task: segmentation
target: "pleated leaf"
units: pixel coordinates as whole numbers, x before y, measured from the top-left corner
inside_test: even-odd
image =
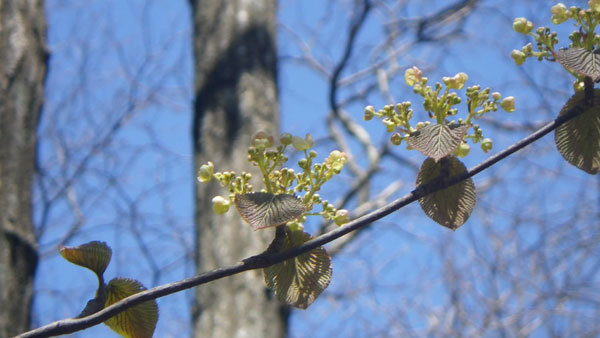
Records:
[[[419,203],[426,215],[441,225],[449,228],[455,230],[466,222],[474,208],[476,200],[476,190],[473,180],[469,178],[450,187],[432,193],[419,199]],[[440,177],[447,178],[465,173],[467,169],[463,163],[454,156],[450,156],[438,162],[431,158],[427,158],[423,163],[419,171],[417,178],[417,186],[425,184]]]
[[[567,49],[560,49],[556,54],[558,62],[567,69],[581,76],[587,76],[592,78],[596,82],[600,81],[600,51],[593,51],[583,48],[572,47]]]
[[[58,251],[65,259],[72,263],[89,269],[96,273],[100,278],[106,269],[111,259],[112,254],[112,250],[105,242],[97,241],[93,241],[82,245],[74,247],[63,247]]]
[[[158,317],[158,307],[155,300],[150,300],[130,308],[112,317],[104,322],[109,327],[120,335],[127,338],[148,338],[153,336]],[[114,278],[108,283],[107,290],[107,297],[105,305],[107,307],[123,299],[146,289],[139,281],[133,279],[123,278]]]
[[[331,258],[323,247],[319,247],[308,252],[296,257],[266,268],[264,270],[265,281],[268,287],[273,289],[276,295],[279,300],[293,306],[301,309],[305,309],[313,303],[320,294],[324,291],[331,281],[332,273]],[[287,251],[304,243],[312,238],[309,234],[299,231],[288,231],[286,238],[281,248],[281,251]]]
[[[255,230],[281,225],[293,220],[301,215],[305,212],[305,206],[299,198],[288,194],[275,194],[263,192],[254,192],[256,193],[237,194],[235,200],[235,204],[238,211],[242,218]]]
[[[454,124],[450,125],[442,124],[430,124],[410,134],[407,140],[408,145],[424,154],[424,155],[432,158],[436,161],[454,152],[459,147],[465,136],[469,127],[468,125],[460,124]]]
[[[594,104],[587,109],[584,103],[584,92],[579,92],[572,96],[561,110],[560,115],[565,114],[572,109],[584,110],[581,114],[558,127],[555,131],[555,143],[559,152],[569,163],[590,174],[597,174],[600,170],[600,89],[594,89]]]

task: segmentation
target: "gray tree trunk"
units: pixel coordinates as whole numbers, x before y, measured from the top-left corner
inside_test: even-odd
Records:
[[[244,0],[210,1],[192,0],[194,34],[195,80],[195,107],[193,129],[196,170],[209,160],[213,162],[216,170],[249,171],[259,175],[247,162],[247,148],[253,135],[260,129],[277,135],[279,122],[278,115],[276,77],[276,0]],[[262,270],[243,274],[198,287],[193,314],[194,337],[283,337],[286,332],[287,311],[264,286]],[[223,216],[213,214],[211,200],[214,195],[227,195],[214,181],[209,184],[196,184],[196,242],[197,246],[196,269],[200,272],[231,264],[251,255],[258,254],[266,248],[274,235],[272,230],[252,232],[233,209]]]
[[[40,110],[43,100],[43,84],[46,73],[47,56],[46,45],[46,24],[42,0],[0,0],[0,337],[10,337],[29,329],[30,324],[33,280],[37,264],[36,240],[32,220],[32,183],[34,175],[36,150],[36,132]]]

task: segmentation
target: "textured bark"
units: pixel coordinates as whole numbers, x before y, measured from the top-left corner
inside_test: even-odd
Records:
[[[37,264],[36,240],[32,223],[32,183],[35,165],[36,143],[36,132],[40,109],[43,101],[43,84],[46,72],[47,56],[45,41],[46,25],[42,0],[0,0],[0,337],[10,337],[27,330],[30,324],[33,280]]]
[[[277,104],[275,32],[276,0],[258,0],[202,1],[192,1],[194,31],[195,79],[195,107],[193,129],[196,168],[210,160],[214,163],[217,170],[249,171],[259,175],[247,162],[247,148],[253,135],[261,129],[277,135],[278,129],[278,108]],[[193,317],[194,337],[283,337],[286,331],[287,311],[265,287],[262,271],[256,271],[228,278],[197,288]],[[199,273],[232,263],[265,250],[274,234],[272,229],[253,232],[232,209],[223,217],[212,213],[212,196],[227,194],[214,182],[196,186],[196,241],[197,246],[196,267]]]

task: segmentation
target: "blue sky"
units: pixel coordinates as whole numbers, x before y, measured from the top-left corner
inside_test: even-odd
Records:
[[[193,249],[192,155],[190,137],[192,86],[190,18],[186,1],[47,1],[51,58],[46,104],[41,127],[41,159],[56,182],[77,172],[77,166],[84,158],[78,148],[93,154],[70,196],[53,203],[47,217],[47,228],[40,241],[43,255],[36,284],[35,325],[76,315],[95,290],[93,273],[64,262],[54,251],[68,229],[78,222],[76,210],[82,211],[82,229],[65,244],[74,245],[99,238],[113,247],[113,260],[105,275],[137,278],[150,287],[194,274],[190,254]],[[334,259],[333,283],[309,310],[294,312],[291,321],[291,337],[368,334],[382,336],[403,334],[406,327],[424,328],[434,320],[422,313],[446,314],[451,287],[446,283],[454,268],[466,274],[456,282],[471,288],[465,303],[477,310],[482,298],[493,299],[510,290],[511,280],[493,277],[485,267],[495,260],[505,259],[518,274],[538,261],[528,248],[540,247],[543,253],[552,246],[578,254],[565,243],[546,242],[538,224],[543,219],[560,234],[573,218],[573,208],[584,214],[573,230],[581,226],[580,236],[596,236],[586,226],[597,213],[597,181],[564,163],[554,148],[551,135],[475,179],[481,189],[473,217],[454,234],[426,218],[416,203],[373,225]],[[456,39],[447,40],[444,44],[412,44],[410,33],[395,42],[394,47],[408,49],[395,60],[402,71],[389,84],[394,101],[414,100],[415,113],[426,118],[416,97],[403,82],[403,69],[415,65],[432,72],[426,74],[432,81],[462,71],[469,73],[469,84],[477,83],[517,98],[517,112],[509,115],[499,111],[490,117],[509,123],[550,121],[571,92],[570,80],[556,63],[529,61],[519,69],[508,58],[511,49],[520,48],[526,41],[510,29],[515,16],[537,17],[535,24],[549,24],[549,7],[526,2],[504,7],[502,1],[484,1]],[[318,140],[327,137],[328,83],[322,73],[296,60],[301,56],[296,37],[311,42],[311,54],[328,69],[338,61],[346,36],[352,2],[296,1],[280,1],[278,45],[281,57],[279,79],[282,131],[303,135],[310,131]],[[158,300],[161,311],[156,337],[174,337],[189,333],[191,291]],[[372,50],[382,41],[382,25],[390,19],[380,9],[371,14],[359,36],[346,76],[383,58]],[[415,170],[386,159],[372,187],[373,194],[400,178],[405,184],[393,197],[401,196],[414,188]],[[376,91],[343,107],[380,144],[387,140],[379,123],[361,121],[364,105],[384,106],[386,98]],[[397,12],[398,18],[417,18],[441,8],[443,1],[421,1]],[[525,131],[507,133],[482,122],[485,131],[495,140],[493,153],[521,138]],[[320,195],[333,201],[349,182],[351,176],[344,174]],[[110,144],[98,152],[90,152],[117,120],[123,123]],[[339,91],[341,101],[374,81],[372,75]],[[80,337],[111,336],[109,328],[99,326],[75,335]],[[486,157],[477,146],[472,146],[471,155],[464,160],[468,168]],[[401,149],[393,150],[417,166],[424,156]],[[506,311],[529,299],[508,297]],[[323,157],[331,150],[332,142],[325,140],[317,150]],[[523,214],[513,235],[516,210]],[[38,224],[44,219],[40,207],[35,211]],[[589,281],[599,281],[598,274],[592,272]],[[563,238],[578,237],[572,232],[564,232]],[[307,230],[314,230],[316,224],[307,224]],[[561,330],[561,318],[553,317]],[[359,158],[361,151],[351,142]]]

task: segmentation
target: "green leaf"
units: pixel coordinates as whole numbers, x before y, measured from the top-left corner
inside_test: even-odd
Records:
[[[242,218],[255,230],[281,225],[293,220],[300,216],[305,212],[306,208],[302,201],[296,197],[288,194],[280,194],[276,195],[271,193],[261,192],[254,192],[256,193],[237,194],[235,198],[235,204],[238,211]]]
[[[108,326],[120,335],[127,338],[149,338],[153,335],[158,318],[158,307],[155,300],[149,300],[128,309],[112,317],[104,322]],[[139,281],[127,278],[114,278],[107,284],[107,295],[105,308],[123,299],[146,289]]]
[[[320,294],[324,291],[331,281],[332,275],[331,258],[323,247],[319,247],[294,258],[292,258],[264,269],[265,282],[269,288],[273,289],[276,295],[279,300],[298,308],[305,309],[312,304]],[[280,251],[284,252],[299,246],[312,238],[309,234],[299,231],[288,231]]]
[[[590,106],[584,105],[584,92],[579,92],[572,96],[561,110],[560,115],[562,115],[573,109],[584,110],[581,114],[558,127],[555,131],[555,143],[559,152],[569,163],[590,174],[597,174],[600,170],[600,89],[594,89],[594,103]]]
[[[468,125],[460,124],[453,124],[449,125],[445,124],[432,124],[424,127],[410,134],[407,140],[408,145],[424,154],[424,155],[432,158],[436,161],[454,152],[459,147],[465,136],[469,127]]]
[[[473,180],[469,178],[445,189],[439,190],[419,199],[419,202],[424,212],[432,219],[441,225],[449,228],[455,230],[467,221],[474,208],[476,200],[476,190]],[[417,186],[421,186],[439,178],[445,179],[465,173],[467,169],[462,162],[452,155],[437,162],[431,158],[426,159],[423,163],[419,171],[417,178]]]
[[[97,241],[93,241],[82,245],[74,247],[64,247],[59,250],[60,254],[67,260],[72,263],[89,269],[96,273],[99,279],[102,280],[102,276],[108,265],[111,259],[112,254],[112,250],[105,242]]]

